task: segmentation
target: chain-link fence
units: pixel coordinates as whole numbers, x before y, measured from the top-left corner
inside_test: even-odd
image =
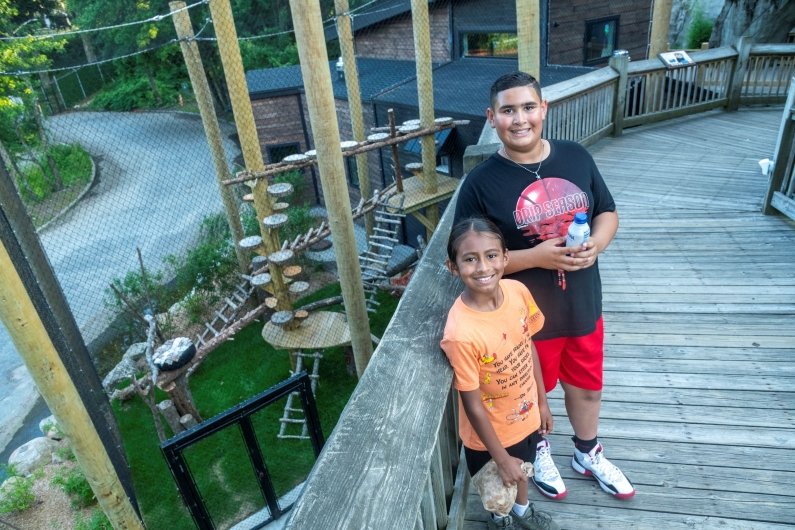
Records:
[[[332,240],[328,209],[333,194],[323,188],[318,157],[323,139],[314,137],[313,109],[302,74],[289,1],[252,2],[213,0],[189,4],[159,1],[146,4],[81,0],[58,29],[28,27],[39,41],[58,44],[48,64],[26,64],[6,73],[19,83],[3,110],[0,137],[3,160],[39,229],[39,235],[86,342],[93,344],[101,377],[112,370],[130,344],[146,338],[146,313],[159,314],[160,341],[184,334],[195,342],[200,357],[216,347],[234,323],[259,307],[268,321],[249,336],[291,353],[282,372],[306,368],[317,380],[329,364],[315,353],[352,342],[348,321],[323,305],[339,302],[338,292],[322,293],[314,306],[300,298],[336,280],[335,252],[344,242]],[[381,294],[416,258],[417,236],[427,237],[462,176],[464,149],[477,143],[484,125],[490,82],[517,67],[516,3],[466,1],[428,2],[427,13],[413,13],[410,0],[323,0],[320,5],[331,91],[337,119],[344,177],[368,315],[378,314]],[[548,85],[602,65],[618,46],[644,53],[650,5],[626,1],[591,9],[587,18],[553,1],[542,13],[542,62],[541,83]],[[152,510],[145,499],[141,505],[150,528],[173,523],[161,507]],[[223,528],[257,509],[248,499],[243,510],[224,509]],[[284,402],[281,426],[300,421]],[[252,383],[238,401],[265,387]],[[130,455],[134,472],[145,458]]]

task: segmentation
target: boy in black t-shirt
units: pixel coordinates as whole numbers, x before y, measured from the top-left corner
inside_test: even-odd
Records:
[[[605,491],[620,499],[629,499],[635,494],[634,487],[619,469],[605,458],[602,445],[597,438],[601,400],[603,353],[602,296],[597,257],[611,242],[618,228],[618,217],[613,199],[590,154],[575,142],[543,139],[541,135],[547,107],[536,79],[522,71],[499,77],[491,87],[491,106],[486,111],[488,120],[502,142],[500,150],[472,170],[461,185],[456,206],[455,221],[475,215],[483,215],[494,221],[504,234],[511,258],[505,270],[506,277],[521,281],[530,289],[546,319],[545,327],[534,337],[547,393],[560,381],[564,391],[567,413],[575,434],[572,467],[579,473],[594,477]],[[538,444],[533,481],[541,493],[553,499],[566,497],[566,488],[552,459],[548,441],[544,439]],[[568,226],[577,212],[587,213],[592,237],[576,251],[563,247]]]

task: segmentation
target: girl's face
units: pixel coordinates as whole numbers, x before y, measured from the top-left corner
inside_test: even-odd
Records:
[[[508,253],[502,246],[500,239],[494,235],[487,232],[481,232],[469,231],[458,241],[456,259],[454,264],[448,261],[448,267],[454,275],[460,277],[465,286],[465,290],[471,298],[484,301],[497,296],[500,291],[498,283],[502,277],[508,260]]]

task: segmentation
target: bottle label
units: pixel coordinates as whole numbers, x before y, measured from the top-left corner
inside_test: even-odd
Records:
[[[578,225],[572,224],[566,238],[566,247],[576,247],[581,246],[590,238],[590,230],[588,225]]]

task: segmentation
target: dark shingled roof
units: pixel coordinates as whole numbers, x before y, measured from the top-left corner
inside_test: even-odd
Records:
[[[488,95],[489,88],[495,79],[518,68],[518,62],[514,59],[462,58],[458,60],[435,66],[433,70],[434,104],[437,114],[441,113],[482,118],[485,109],[489,104]],[[413,107],[418,107],[415,61],[359,58],[357,63],[362,101]],[[299,65],[276,68],[255,70],[245,73],[251,98],[258,99],[299,92],[304,89]],[[577,66],[555,66],[543,67],[541,72],[542,88],[589,72],[592,68]],[[331,60],[329,67],[331,72],[334,98],[347,99],[345,81],[336,73],[335,62]]]

